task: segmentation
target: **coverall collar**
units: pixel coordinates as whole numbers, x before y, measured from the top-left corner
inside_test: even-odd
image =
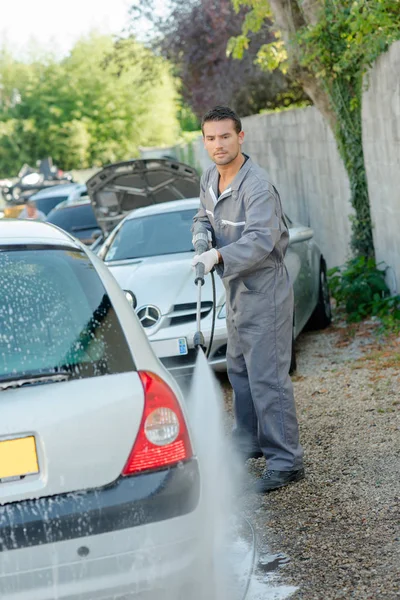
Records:
[[[229,187],[233,190],[238,190],[242,182],[253,164],[250,157],[243,153],[243,156],[247,159],[238,172]]]
[[[211,183],[211,187],[213,192],[214,199],[215,197],[214,203],[225,197],[229,196],[232,191],[237,191],[248,172],[253,164],[249,156],[243,154],[247,159],[238,172],[231,183],[225,191],[220,195],[218,195],[219,174],[217,168],[215,168],[214,176]]]

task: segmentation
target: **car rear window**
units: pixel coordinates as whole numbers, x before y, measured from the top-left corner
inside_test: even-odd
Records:
[[[131,354],[117,316],[106,291],[95,269],[84,252],[59,248],[7,249],[0,249],[0,381],[66,369],[73,379],[77,379],[131,371],[135,368]]]
[[[40,198],[34,201],[38,210],[42,211],[45,215],[49,214],[51,210],[63,201],[67,200],[68,196],[57,196],[51,197]]]
[[[46,220],[49,222],[74,235],[76,231],[84,229],[98,228],[99,227],[92,207],[90,203],[79,206],[73,206],[65,207],[61,209],[52,211],[48,216]]]

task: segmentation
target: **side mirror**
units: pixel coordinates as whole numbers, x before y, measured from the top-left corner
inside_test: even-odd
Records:
[[[295,244],[297,243],[306,241],[310,239],[315,235],[312,229],[307,227],[294,227],[289,230],[290,239],[289,240],[289,245]]]

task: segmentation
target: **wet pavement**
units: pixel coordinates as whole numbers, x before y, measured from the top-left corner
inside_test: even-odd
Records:
[[[296,591],[296,587],[284,585],[280,582],[280,570],[289,562],[289,558],[283,554],[271,554],[266,550],[257,548],[257,540],[253,539],[254,534],[247,522],[243,521],[236,530],[228,549],[231,575],[232,579],[232,587],[235,591],[234,597],[238,600],[282,600],[289,598]]]

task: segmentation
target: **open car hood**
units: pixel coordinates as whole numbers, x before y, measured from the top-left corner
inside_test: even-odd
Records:
[[[165,159],[135,159],[106,166],[86,182],[87,189],[98,223],[106,236],[122,218],[132,210],[146,206],[186,198],[198,197],[200,190],[200,179],[196,170],[190,166],[173,160]]]

